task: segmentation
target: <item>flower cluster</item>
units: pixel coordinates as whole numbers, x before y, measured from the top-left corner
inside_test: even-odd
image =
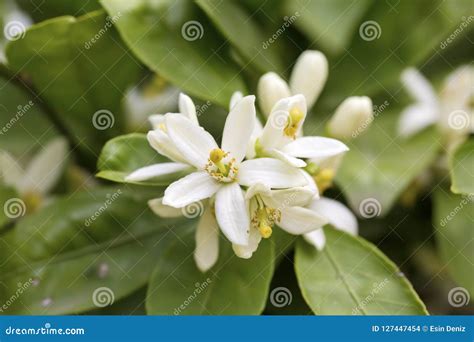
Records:
[[[303,136],[302,128],[307,114],[307,110],[316,100],[327,78],[327,61],[322,53],[315,51],[306,51],[298,59],[293,70],[289,85],[275,73],[267,73],[260,79],[257,92],[260,109],[267,119],[264,125],[258,120],[254,95],[244,96],[238,91],[232,97],[220,144],[206,131],[199,124],[194,103],[187,95],[179,94],[179,113],[156,114],[149,118],[154,128],[147,135],[151,147],[172,161],[145,167],[131,173],[125,180],[133,182],[165,176],[178,172],[186,172],[186,176],[170,184],[165,191],[164,197],[151,200],[148,204],[157,215],[164,217],[174,217],[182,215],[182,209],[198,201],[202,203],[204,208],[196,229],[196,247],[194,257],[199,269],[204,272],[214,265],[218,257],[219,229],[232,244],[235,254],[242,258],[250,258],[262,240],[270,237],[276,225],[290,234],[304,235],[305,239],[318,248],[324,248],[323,226],[328,223],[353,234],[357,234],[357,221],[349,209],[337,201],[319,196],[331,184],[337,166],[348,147],[342,142],[333,138],[312,136]],[[373,115],[369,98],[354,98],[346,100],[336,111],[337,121],[355,125]],[[333,124],[332,137],[336,136],[340,125]]]

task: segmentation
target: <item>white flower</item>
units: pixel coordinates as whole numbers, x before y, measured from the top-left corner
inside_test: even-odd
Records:
[[[306,162],[301,159],[316,159],[320,160],[341,154],[349,150],[347,146],[338,140],[322,137],[299,137],[307,113],[306,102],[303,95],[296,95],[291,97],[279,100],[272,110],[265,126],[263,129],[256,128],[253,133],[251,139],[251,145],[255,148],[250,148],[247,152],[247,158],[267,156],[279,159],[295,167],[302,167],[306,166]]]
[[[401,136],[408,137],[414,135],[430,125],[437,124],[443,133],[447,141],[449,147],[454,146],[457,142],[461,141],[470,133],[474,132],[474,116],[472,104],[472,100],[474,97],[474,87],[472,86],[474,77],[474,68],[470,66],[461,66],[448,76],[443,85],[439,96],[435,91],[427,79],[417,70],[413,68],[406,69],[402,74],[401,79],[403,84],[407,91],[416,101],[413,105],[408,106],[401,114],[398,124],[398,132]]]
[[[308,107],[312,107],[319,95],[326,81],[328,73],[328,63],[326,57],[321,52],[317,51],[307,50],[300,55],[294,67],[290,78],[289,85],[277,74],[270,72],[262,76],[259,81],[257,91],[260,108],[267,117],[277,102],[282,99],[292,95],[301,94],[304,96]]]
[[[301,235],[320,228],[328,222],[325,218],[316,212],[304,207],[316,196],[315,190],[308,187],[297,187],[279,190],[271,190],[268,186],[258,183],[248,188],[246,192],[246,198],[251,222],[249,243],[246,245],[233,244],[234,252],[240,257],[249,259],[257,248],[259,243],[262,238],[268,238],[271,236],[273,227],[277,225],[289,233],[295,235]]]
[[[373,112],[371,99],[365,96],[358,97],[354,96],[346,99],[339,105],[329,122],[327,128],[330,135],[338,139],[348,140],[361,133],[366,130],[373,120]]]

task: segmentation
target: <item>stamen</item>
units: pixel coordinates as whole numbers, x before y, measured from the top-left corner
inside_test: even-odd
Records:
[[[228,158],[229,154],[221,149],[217,148],[211,151],[209,157],[207,165],[206,164],[205,169],[212,177],[221,182],[231,182],[235,180],[237,174],[238,168],[235,166],[236,162],[235,158]]]
[[[285,128],[284,129],[284,133],[285,135],[294,139],[299,128],[300,124],[300,123],[304,117],[304,116],[303,112],[297,107],[293,107],[290,111],[287,124]]]
[[[276,222],[279,222],[281,218],[281,214],[279,210],[267,207],[259,195],[254,198],[257,205],[257,209],[255,211],[251,221],[253,226],[257,229],[263,238],[269,238],[272,234],[272,228]]]

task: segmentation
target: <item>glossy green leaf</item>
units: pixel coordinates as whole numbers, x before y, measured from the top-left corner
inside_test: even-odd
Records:
[[[470,139],[457,148],[450,160],[450,169],[452,184],[450,190],[457,194],[474,194],[474,139]]]
[[[80,147],[83,154],[89,157],[89,161],[98,154],[103,143],[120,132],[123,124],[120,103],[125,89],[137,79],[141,68],[122,44],[118,35],[113,28],[112,23],[120,18],[106,18],[104,11],[98,11],[77,19],[73,17],[59,17],[33,26],[27,30],[24,38],[8,43],[6,53],[9,64],[14,72],[27,74],[41,95],[53,109],[58,120]]]
[[[270,283],[274,269],[273,259],[274,255],[272,245],[265,240],[261,243],[257,252],[249,259],[238,258],[233,252],[229,241],[223,238],[220,239],[219,261],[208,272],[203,273],[198,270],[193,257],[194,241],[194,234],[189,234],[186,239],[178,241],[168,249],[160,260],[151,278],[148,290],[146,307],[149,314],[173,315],[249,315],[260,314],[264,309]]]
[[[125,177],[133,171],[142,167],[158,163],[169,162],[167,158],[163,157],[150,147],[145,134],[136,133],[120,136],[113,139],[106,143],[98,159],[98,166],[99,172],[96,177],[122,183],[126,182]],[[167,185],[171,182],[185,175],[185,173],[180,172],[167,176],[140,182],[130,182],[135,184],[158,185]]]
[[[146,202],[138,198],[136,192],[131,193],[124,188],[106,188],[86,191],[62,198],[35,214],[24,218],[0,242],[0,282],[0,302],[9,304],[3,312],[9,314],[55,314],[74,313],[99,307],[113,297],[116,301],[144,286],[163,249],[168,243],[169,230],[177,221],[159,219],[147,207]],[[15,296],[18,286],[26,288],[20,296]],[[99,293],[103,295],[100,300]]]
[[[65,15],[80,16],[92,11],[100,9],[100,5],[98,0],[70,0],[66,1],[62,0],[34,1],[28,0],[15,0],[22,10],[26,12],[37,22],[56,17]]]
[[[316,314],[327,315],[420,315],[427,314],[425,307],[406,278],[392,262],[379,250],[373,245],[365,240],[331,228],[325,228],[325,232],[327,241],[324,250],[320,252],[304,241],[300,241],[297,245],[295,259],[295,268],[300,288],[307,303]]]
[[[474,293],[474,280],[473,276],[474,272],[474,231],[473,227],[474,213],[473,195],[463,196],[453,194],[441,187],[434,192],[434,213],[433,222],[436,229],[436,239],[443,264],[443,268],[447,268],[454,280],[461,286],[465,287],[471,294]]]
[[[208,99],[227,107],[232,93],[237,90],[245,91],[245,87],[238,68],[233,63],[231,59],[226,53],[226,46],[215,30],[211,23],[197,11],[197,6],[191,2],[182,0],[178,1],[167,0],[152,2],[145,0],[102,0],[102,4],[111,16],[121,15],[116,25],[124,40],[139,59],[151,69],[189,93],[205,100]]]
[[[216,26],[229,41],[249,63],[255,66],[262,72],[273,71],[281,73],[287,70],[278,54],[285,53],[277,49],[278,45],[268,42],[274,32],[265,32],[263,27],[261,27],[254,13],[249,13],[236,2],[232,1],[198,0],[197,3],[206,13]]]
[[[415,178],[431,164],[437,156],[437,152],[440,146],[437,141],[437,131],[432,127],[409,139],[405,139],[398,137],[393,138],[393,132],[396,132],[396,124],[397,116],[390,113],[383,113],[380,117],[376,118],[371,127],[353,142],[349,144],[350,151],[346,154],[336,179],[338,184],[347,197],[350,205],[356,213],[363,217],[372,217],[386,214],[391,208],[399,196]],[[374,212],[368,212],[369,206],[373,206]]]

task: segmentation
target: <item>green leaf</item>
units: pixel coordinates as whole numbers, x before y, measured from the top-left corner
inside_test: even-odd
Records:
[[[27,73],[38,91],[56,113],[57,119],[81,149],[82,153],[89,157],[89,162],[98,154],[103,143],[120,132],[123,124],[120,103],[125,89],[137,79],[141,68],[122,44],[111,23],[119,18],[107,18],[102,10],[77,19],[73,17],[59,17],[33,26],[27,30],[24,38],[8,43],[6,51],[9,65],[15,73]]]
[[[158,163],[169,162],[167,158],[163,157],[150,147],[145,134],[136,133],[120,136],[110,140],[105,145],[98,159],[98,168],[100,172],[95,176],[116,182],[125,183],[125,177],[133,171],[142,167]],[[128,183],[148,185],[167,185],[171,182],[185,175],[182,171],[168,176],[157,179],[152,179],[140,182],[126,182]]]
[[[450,171],[452,182],[451,191],[457,194],[474,194],[474,139],[471,139],[459,146],[450,159]]]
[[[392,262],[379,250],[373,245],[365,240],[328,227],[325,231],[327,241],[324,250],[320,252],[312,246],[301,240],[297,245],[295,259],[295,268],[300,288],[307,303],[316,314],[325,315],[422,315],[427,314],[425,307],[414,291],[410,283]]]
[[[114,299],[118,300],[144,286],[163,249],[169,242],[168,225],[174,225],[178,222],[157,218],[147,207],[146,202],[126,189],[106,188],[77,193],[58,200],[37,213],[21,220],[16,227],[0,240],[0,257],[2,261],[0,265],[0,302],[5,303],[9,300],[5,314],[62,314],[79,312],[97,307],[93,301],[93,294],[96,289],[107,286],[113,293]],[[18,286],[26,284],[27,289],[19,296],[15,297]]]
[[[45,20],[50,18],[67,15],[77,16],[85,14],[92,11],[100,9],[100,5],[98,0],[70,0],[66,1],[60,0],[36,1],[26,0],[15,0],[22,10],[26,12],[37,22]]]
[[[436,228],[436,239],[441,257],[444,263],[443,268],[446,267],[453,278],[460,285],[468,289],[471,294],[474,293],[474,279],[472,275],[474,274],[474,238],[473,221],[474,205],[472,195],[466,196],[455,195],[450,193],[447,189],[441,187],[434,192],[434,225]]]
[[[209,272],[201,273],[198,269],[193,258],[194,240],[194,234],[189,234],[185,239],[178,241],[166,251],[156,267],[149,284],[146,305],[148,314],[169,315],[250,315],[259,314],[264,310],[269,287],[274,270],[273,258],[274,254],[271,244],[266,240],[261,243],[257,252],[249,259],[241,259],[234,255],[229,240],[221,238],[218,261]]]
[[[8,211],[8,210],[5,209],[8,207],[7,201],[18,197],[16,196],[18,196],[15,190],[13,188],[3,185],[0,181],[0,230],[1,232],[3,226],[7,223],[11,221],[12,218],[7,215]]]
[[[348,144],[350,151],[346,154],[336,179],[354,211],[363,216],[366,214],[363,206],[370,201],[376,210],[377,215],[385,215],[390,209],[399,196],[413,180],[435,160],[439,147],[436,130],[432,127],[409,139],[398,137],[393,138],[393,132],[396,132],[396,126],[397,116],[390,113],[384,113],[380,117],[376,118],[371,127],[353,142]]]
[[[250,14],[246,10],[236,3],[232,1],[199,0],[197,3],[206,13],[220,31],[248,62],[254,65],[262,72],[273,71],[281,73],[285,72],[286,68],[278,54],[282,53],[277,49],[277,45],[270,44],[264,45],[265,42],[272,36],[273,32],[265,32],[255,17],[255,13]]]
[[[309,1],[305,0],[287,0],[285,11],[288,14],[299,13],[299,18],[294,23],[310,40],[321,45],[328,52],[332,54],[338,54],[344,50],[349,44],[352,37],[358,30],[357,25],[368,8],[371,4],[373,0],[360,0],[356,2],[349,2],[345,0],[313,0]]]
[[[213,27],[197,10],[196,5],[191,2],[181,0],[177,1],[166,0],[155,2],[150,2],[146,0],[102,0],[102,4],[111,16],[120,16],[120,20],[115,23],[124,40],[139,59],[151,69],[189,93],[205,100],[209,99],[227,107],[231,96],[234,91],[240,90],[245,92],[246,88],[237,68],[226,53],[226,46]]]

